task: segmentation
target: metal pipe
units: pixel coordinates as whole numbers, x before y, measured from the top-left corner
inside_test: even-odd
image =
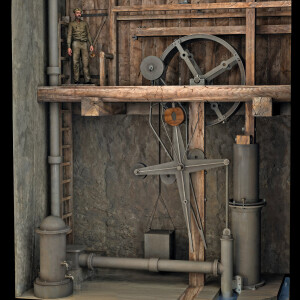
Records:
[[[221,268],[220,263],[216,260],[213,262],[193,261],[168,260],[156,258],[129,258],[107,257],[96,256],[93,254],[79,254],[79,265],[82,267],[87,267],[91,269],[95,267],[98,268],[112,268],[123,269],[146,270],[156,272],[162,271],[169,272],[195,272],[207,274],[215,274],[213,275],[221,274]]]
[[[233,239],[230,230],[227,228],[225,228],[221,239],[221,257],[222,269],[223,271],[221,275],[221,287],[222,299],[229,299],[233,296],[232,289],[233,267]]]
[[[59,103],[50,103],[50,154],[49,159],[51,179],[51,215],[56,216],[60,216],[60,169],[59,165],[61,161],[59,145]],[[58,38],[58,0],[48,0],[49,24],[48,28],[49,40],[49,67],[47,68],[47,72],[49,76],[49,86],[57,86],[59,81],[59,61]]]

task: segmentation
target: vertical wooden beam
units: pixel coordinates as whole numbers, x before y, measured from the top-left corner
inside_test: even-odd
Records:
[[[256,13],[254,8],[246,9],[246,67],[246,85],[255,85],[255,28],[256,20],[255,13]],[[255,119],[252,113],[252,102],[245,102],[245,135],[249,135],[252,137],[251,141],[255,144]],[[246,2],[255,2],[255,0],[246,0]]]
[[[100,75],[99,82],[100,86],[106,86],[106,62],[105,53],[102,51],[100,51],[99,56],[99,77]]]
[[[204,142],[205,118],[204,103],[190,103],[189,108],[189,138],[192,138],[192,133],[195,128],[195,132],[192,140],[190,144],[190,149],[197,148],[201,149],[204,153]],[[205,231],[205,200],[204,202],[205,194],[205,178],[204,171],[200,171],[192,174],[192,180],[195,192],[196,198],[200,213],[203,229]],[[189,260],[198,261],[205,261],[205,251],[203,241],[202,241],[195,222],[191,215],[191,229],[194,249],[193,253],[189,251]],[[204,274],[194,273],[189,273],[189,286],[192,287],[203,286],[205,282],[205,278]],[[199,121],[197,120],[199,115]]]
[[[108,82],[110,86],[113,86],[118,85],[118,66],[117,45],[117,23],[116,14],[112,10],[113,7],[117,5],[117,0],[109,0],[108,6],[109,22],[109,52],[113,55],[113,59],[109,61],[109,78]]]

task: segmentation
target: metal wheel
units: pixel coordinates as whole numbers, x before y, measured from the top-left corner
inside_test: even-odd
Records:
[[[159,85],[166,85],[166,76],[169,65],[171,61],[176,55],[178,53],[179,57],[184,61],[192,76],[189,80],[189,85],[209,85],[213,83],[213,79],[230,70],[236,65],[238,66],[240,73],[241,85],[245,85],[245,70],[241,58],[233,47],[225,41],[218,37],[212,35],[198,34],[185,36],[178,39],[168,46],[162,54],[159,59],[156,57],[146,57],[141,66],[141,71],[144,77],[152,80],[152,84]],[[187,46],[203,40],[207,40],[215,42],[222,45],[224,47],[233,55],[228,59],[223,61],[217,66],[204,74],[201,72],[201,68],[197,64],[192,53],[187,48]],[[238,101],[228,107],[228,104],[220,104],[215,102],[210,104],[211,110],[216,114],[216,118],[206,122],[206,126],[211,126],[223,122],[231,116],[236,111],[240,104]],[[225,111],[221,111],[220,106],[224,107]]]

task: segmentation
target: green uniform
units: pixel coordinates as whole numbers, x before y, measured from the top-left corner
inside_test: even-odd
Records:
[[[85,82],[90,82],[89,66],[88,64],[89,62],[88,46],[87,43],[88,41],[92,46],[92,42],[87,22],[82,21],[78,22],[74,21],[69,23],[68,32],[67,42],[68,48],[72,48],[73,56],[73,60],[74,78],[75,82],[79,82],[80,71],[79,67],[80,63],[80,53],[81,55]],[[72,41],[72,47],[70,46]]]

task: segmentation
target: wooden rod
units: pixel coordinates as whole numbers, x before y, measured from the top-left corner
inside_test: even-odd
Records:
[[[156,11],[161,11],[184,10],[199,10],[222,9],[235,9],[258,8],[270,8],[291,7],[291,1],[271,1],[267,2],[235,2],[213,3],[186,4],[184,5],[180,4],[158,5],[154,5],[144,6],[140,5],[124,6],[115,6],[112,8],[112,12],[133,12]]]
[[[259,86],[235,85],[216,85],[214,86],[116,86],[106,86],[102,87],[98,86],[89,87],[87,86],[60,86],[54,87],[50,86],[42,87],[38,87],[37,94],[37,98],[39,102],[80,102],[83,97],[98,97],[99,101],[108,102],[169,102],[171,101],[186,102],[243,102],[252,101],[252,97],[271,97],[274,102],[290,102],[291,94],[291,85],[263,85]]]
[[[108,11],[109,17],[109,37],[110,41],[109,46],[109,51],[114,57],[114,59],[113,59],[108,62],[109,70],[109,75],[110,75],[108,79],[109,83],[109,85],[118,85],[118,75],[117,48],[117,26],[116,15],[112,10],[112,8],[116,5],[117,1],[118,0],[109,0],[108,6],[109,5]]]

